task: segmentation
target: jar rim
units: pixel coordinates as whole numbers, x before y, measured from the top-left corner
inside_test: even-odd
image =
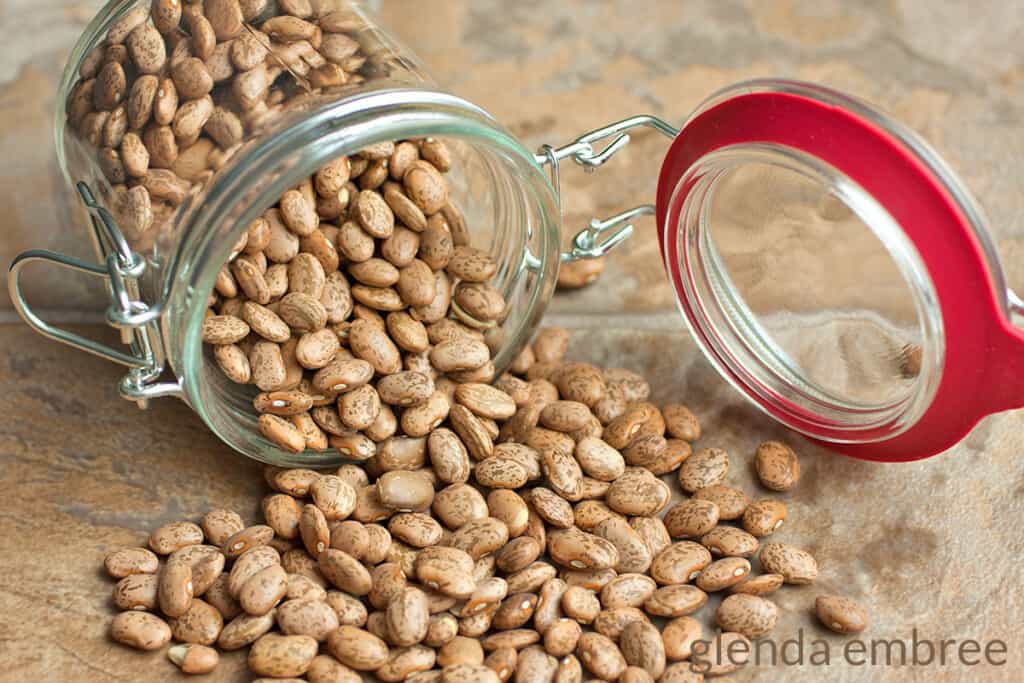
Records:
[[[536,193],[531,202],[542,207],[537,257],[539,282],[524,303],[525,314],[504,347],[517,349],[527,342],[553,291],[559,261],[560,225],[557,200],[548,176],[522,144],[481,108],[457,96],[425,88],[393,87],[366,91],[307,110],[285,116],[269,134],[261,137],[248,149],[242,149],[190,205],[182,208],[180,244],[166,268],[160,295],[166,309],[163,327],[169,365],[179,379],[187,402],[223,441],[242,451],[209,412],[202,395],[203,346],[200,334],[208,295],[234,244],[248,224],[280,196],[329,160],[383,140],[428,136],[461,138],[494,150],[515,165],[523,191]],[[275,464],[334,465],[342,460],[335,452],[291,454],[269,448],[267,453],[243,451],[248,456]]]

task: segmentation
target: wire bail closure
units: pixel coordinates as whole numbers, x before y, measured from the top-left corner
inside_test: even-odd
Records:
[[[8,275],[8,285],[15,308],[25,322],[43,336],[128,367],[129,371],[119,383],[119,391],[124,398],[134,401],[142,408],[146,407],[150,398],[172,395],[181,396],[181,387],[176,383],[161,383],[157,381],[164,371],[165,357],[159,332],[160,305],[151,306],[140,298],[139,281],[147,266],[145,259],[131,248],[110,212],[98,202],[90,187],[85,182],[78,182],[75,187],[90,213],[93,241],[100,263],[91,263],[50,250],[29,250],[18,255],[11,264]],[[106,322],[121,331],[122,342],[130,347],[130,354],[47,323],[38,316],[24,297],[21,281],[22,268],[32,262],[43,262],[105,279],[111,303],[106,312]]]
[[[671,139],[675,138],[679,131],[663,120],[652,115],[637,115],[588,132],[566,145],[557,148],[547,144],[542,145],[534,160],[540,165],[549,165],[551,181],[560,205],[561,199],[559,165],[562,159],[570,158],[589,173],[600,167],[631,141],[629,130],[641,127],[651,128]],[[604,219],[592,218],[587,227],[574,236],[571,250],[562,253],[560,258],[563,263],[602,257],[630,237],[634,231],[633,219],[642,216],[655,214],[655,205],[643,204]],[[608,138],[613,139],[601,148],[594,145]]]

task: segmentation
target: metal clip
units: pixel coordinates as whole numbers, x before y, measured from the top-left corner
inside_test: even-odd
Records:
[[[157,383],[164,369],[164,357],[158,326],[161,306],[150,306],[140,299],[138,281],[146,267],[146,261],[130,247],[109,211],[98,202],[88,185],[79,181],[77,188],[84,203],[90,211],[94,246],[100,259],[100,263],[90,263],[59,253],[46,250],[31,250],[18,255],[11,264],[8,275],[8,285],[15,308],[25,322],[43,336],[128,367],[129,371],[119,385],[121,395],[144,408],[149,398],[181,394],[178,383]],[[107,323],[121,330],[122,341],[131,346],[128,353],[49,324],[36,315],[24,296],[20,278],[23,268],[31,262],[43,262],[105,279],[112,302],[106,313]]]
[[[649,115],[637,115],[586,133],[568,144],[557,148],[550,145],[543,145],[535,156],[535,161],[540,165],[549,165],[552,184],[561,202],[559,164],[562,159],[570,158],[589,172],[601,166],[628,144],[631,138],[627,131],[639,127],[652,128],[670,138],[675,138],[679,131],[660,118]],[[633,234],[634,226],[630,221],[636,217],[655,214],[655,206],[647,203],[602,220],[593,217],[585,229],[575,235],[572,250],[561,254],[562,262],[602,257]],[[611,137],[609,143],[600,148],[594,144]]]

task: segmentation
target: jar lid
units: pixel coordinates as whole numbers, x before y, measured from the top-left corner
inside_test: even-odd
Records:
[[[692,115],[675,138],[661,168],[656,205],[662,257],[680,307],[698,345],[721,374],[764,411],[786,425],[842,453],[873,460],[902,461],[927,457],[954,445],[984,414],[1024,405],[1024,334],[1010,322],[1007,288],[982,215],[962,183],[926,143],[879,112],[847,96],[818,86],[788,81],[755,81],[734,86],[713,96]]]

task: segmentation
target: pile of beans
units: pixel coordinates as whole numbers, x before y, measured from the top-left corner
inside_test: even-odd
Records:
[[[647,381],[628,370],[564,361],[569,334],[561,328],[545,328],[494,386],[470,382],[447,387],[451,408],[444,423],[419,436],[393,435],[381,441],[371,458],[330,471],[266,468],[266,480],[273,491],[262,502],[264,523],[247,526],[236,512],[214,509],[199,521],[170,523],[152,532],[148,548],[118,549],[106,558],[107,571],[118,580],[113,599],[121,610],[110,628],[114,640],[144,650],[168,648],[168,657],[186,673],[202,673],[216,668],[220,651],[249,647],[248,666],[258,677],[349,683],[370,672],[380,681],[603,681],[689,683],[734,672],[743,662],[712,658],[733,642],[766,637],[777,623],[778,608],[767,596],[783,586],[813,583],[819,570],[813,556],[801,549],[772,539],[788,516],[780,497],[752,498],[726,483],[733,459],[722,449],[690,446],[702,436],[699,422],[684,405],[653,406]],[[754,463],[760,483],[769,491],[786,492],[800,480],[797,455],[783,443],[765,442],[755,450]],[[866,612],[845,597],[820,596],[814,606],[824,626],[841,633],[857,633],[867,625]],[[715,592],[726,594],[713,617],[721,631],[706,635],[697,614]],[[700,669],[690,661],[695,641],[713,641]]]

